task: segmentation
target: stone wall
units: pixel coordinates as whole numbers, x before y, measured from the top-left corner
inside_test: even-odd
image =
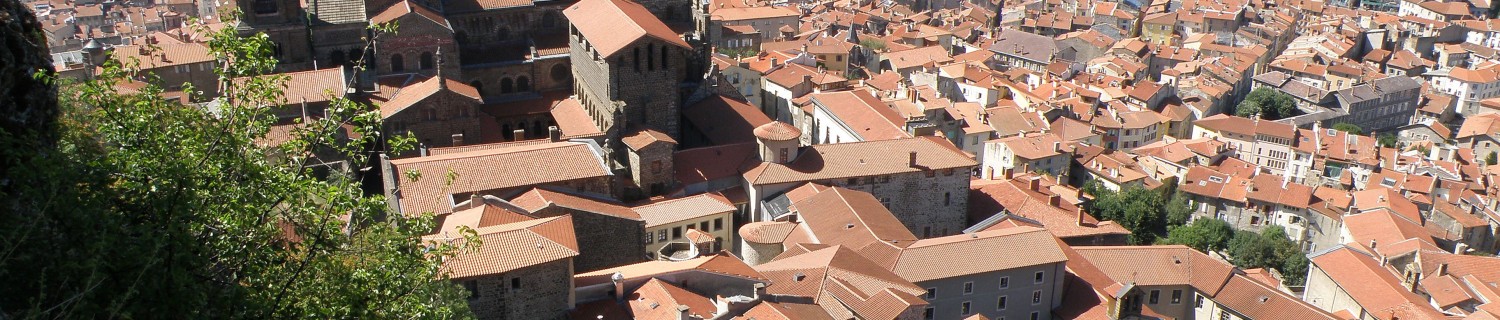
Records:
[[[453,33],[448,29],[416,14],[409,14],[396,20],[399,26],[398,33],[382,35],[375,45],[378,60],[373,62],[379,74],[404,73],[414,73],[433,74],[439,60],[443,60],[444,76],[455,79],[463,79],[459,73],[461,57],[457,46],[453,39]],[[423,58],[426,54],[433,56],[432,68],[423,68]],[[402,66],[399,71],[394,65],[398,63]],[[394,61],[399,54],[401,61]],[[438,59],[439,50],[443,57]]]
[[[673,167],[673,149],[674,145],[666,143],[659,143],[641,150],[629,152],[630,168],[634,183],[648,195],[659,195],[673,189],[675,178]]]
[[[479,112],[471,99],[451,92],[441,92],[387,118],[384,126],[386,132],[395,133],[406,131],[412,133],[420,144],[429,147],[440,147],[453,146],[452,134],[464,134],[464,145],[479,142],[483,136],[482,128],[485,123],[494,121],[491,117]]]
[[[573,267],[571,258],[532,266],[501,274],[461,279],[454,279],[457,283],[478,292],[468,300],[470,308],[478,319],[565,319],[571,304]]]
[[[910,173],[853,179],[853,184],[848,178],[831,181],[832,185],[868,192],[885,203],[894,215],[905,224],[912,233],[922,238],[927,238],[955,234],[966,228],[966,214],[968,203],[969,174],[973,168],[959,168],[951,170],[934,170],[930,178],[926,173]]]
[[[572,215],[575,235],[581,252],[575,259],[575,267],[578,272],[587,272],[646,261],[644,241],[644,221],[634,220],[562,207],[552,206],[531,214],[540,217],[551,217],[566,214]]]

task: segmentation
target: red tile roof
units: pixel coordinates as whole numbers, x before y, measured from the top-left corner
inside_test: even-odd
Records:
[[[712,142],[719,145],[756,141],[752,131],[760,126],[774,121],[756,107],[746,102],[729,98],[721,95],[714,95],[700,102],[682,109],[683,117],[690,122]]]
[[[467,103],[478,104],[484,103],[476,88],[452,79],[432,77],[427,77],[420,81],[408,84],[396,91],[395,95],[379,105],[382,117],[389,118],[406,109],[419,103],[436,94],[449,92],[472,100]],[[446,82],[445,86],[442,82]]]
[[[729,253],[722,251],[715,254],[684,261],[671,261],[661,260],[644,262],[574,275],[575,287],[584,287],[610,283],[612,275],[618,272],[628,280],[633,279],[647,279],[672,274],[688,272],[702,272],[759,281],[769,281],[766,277]]]
[[[582,0],[564,10],[564,14],[569,22],[598,50],[600,56],[608,58],[640,39],[649,37],[683,48],[692,47],[675,32],[640,4],[629,0]]]
[[[800,237],[789,237],[787,245],[806,242],[830,245],[841,245],[860,253],[880,265],[888,268],[894,264],[900,249],[911,245],[918,239],[890,211],[869,193],[836,187],[823,190],[794,204],[801,220]]]
[[[514,270],[577,256],[580,252],[573,231],[573,223],[570,216],[565,215],[556,217],[518,222],[474,229],[482,243],[474,251],[464,251],[444,261],[443,265],[454,279],[458,279],[507,273]],[[446,236],[437,235],[425,237],[426,241],[439,241],[462,242],[462,238],[456,239]]]
[[[766,290],[771,294],[799,296],[822,300],[835,297],[840,303],[822,306],[831,313],[835,313],[846,307],[855,314],[867,319],[887,319],[898,313],[928,304],[917,297],[925,293],[925,289],[869,260],[847,247],[835,245],[796,255],[779,257],[775,260],[754,267],[773,281]]]
[[[574,142],[551,143],[393,160],[390,162],[396,174],[401,212],[411,214],[425,212],[444,213],[451,212],[453,203],[450,195],[460,195],[475,192],[494,191],[566,181],[610,176],[611,172],[602,160],[601,153],[589,144]]]
[[[910,281],[921,282],[1063,262],[1067,260],[1058,242],[1053,240],[1053,235],[1040,228],[1024,226],[919,240],[903,250],[892,269],[897,274]],[[995,250],[995,248],[1007,248],[1007,250]]]
[[[1393,318],[1408,319],[1444,319],[1443,315],[1428,304],[1428,300],[1404,289],[1399,278],[1389,270],[1379,264],[1375,258],[1367,253],[1348,247],[1339,247],[1311,257],[1312,264],[1330,277],[1342,290],[1346,292],[1369,314],[1389,315]]]
[[[914,138],[805,146],[795,159],[785,165],[765,162],[744,173],[745,179],[753,185],[778,184],[844,178],[920,172],[927,170],[953,169],[965,173],[969,167],[977,166],[977,162],[947,141],[936,137],[919,137]],[[914,167],[910,162],[910,155],[914,151],[917,155]]]

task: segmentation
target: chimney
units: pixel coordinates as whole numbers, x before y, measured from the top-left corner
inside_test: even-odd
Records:
[[[1033,191],[1040,191],[1040,184],[1041,178],[1038,176],[1034,176],[1029,179],[1029,189]]]
[[[459,146],[463,145],[464,141],[464,136],[461,132],[460,134],[452,134],[451,137],[452,146]]]
[[[1060,142],[1053,142],[1053,151],[1056,152],[1062,152],[1060,144]]]
[[[812,76],[810,75],[803,75],[802,78],[802,82],[807,83],[811,83],[812,81]]]
[[[686,305],[678,305],[676,309],[679,315],[678,319],[685,320],[689,320],[693,319],[690,313],[690,308]]]
[[[1005,180],[1010,180],[1014,178],[1014,169],[1010,168],[1007,168],[1002,170],[1003,174]]]
[[[614,289],[613,291],[614,297],[617,303],[623,303],[625,299],[626,294],[624,292],[624,278],[623,274],[619,272],[615,272],[615,273],[611,275],[611,281],[613,285]]]
[[[909,167],[913,167],[913,168],[917,167],[917,151],[913,151],[909,153]]]
[[[1056,194],[1051,194],[1048,199],[1049,203],[1050,206],[1055,207],[1060,207],[1061,202],[1061,198],[1060,196]]]
[[[774,68],[775,67],[779,65],[779,59],[774,57],[770,59],[770,66]]]
[[[561,139],[561,134],[560,129],[556,126],[549,126],[548,131],[549,141],[554,142],[559,142]]]
[[[475,208],[483,206],[484,201],[482,196],[477,193],[472,193],[469,200],[469,208]]]
[[[1085,224],[1085,215],[1086,215],[1081,205],[1076,209],[1077,215],[1077,220],[1076,222],[1078,226],[1084,226]]]
[[[1448,268],[1448,264],[1446,263],[1442,263],[1438,265],[1437,275],[1442,276],[1447,275]]]
[[[1371,250],[1375,250],[1377,247],[1377,243],[1375,239],[1371,239],[1368,246]]]
[[[754,294],[751,298],[758,301],[762,300],[765,295],[766,297],[766,284],[762,283],[753,283],[753,290]]]
[[[518,141],[520,141],[525,139],[525,130],[523,129],[515,129],[517,130],[513,130],[513,140]]]

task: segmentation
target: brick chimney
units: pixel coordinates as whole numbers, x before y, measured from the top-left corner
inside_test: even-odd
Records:
[[[1028,186],[1030,190],[1039,192],[1040,190],[1040,184],[1041,178],[1037,176],[1034,176],[1029,179],[1029,186]]]
[[[1077,217],[1076,224],[1079,226],[1084,226],[1085,224],[1085,216],[1086,214],[1081,206],[1076,209]]]
[[[512,131],[513,140],[517,141],[524,140],[525,138],[525,130],[523,129],[517,129]]]
[[[913,167],[913,168],[917,167],[917,151],[913,151],[909,153],[909,167]]]
[[[1060,207],[1061,202],[1061,198],[1058,194],[1053,194],[1048,197],[1049,205],[1053,207]]]
[[[458,134],[452,134],[451,136],[451,140],[452,146],[459,146],[463,145],[464,141],[464,134],[460,133]]]
[[[548,133],[549,141],[553,142],[557,142],[561,140],[561,134],[560,129],[556,126],[549,126]]]
[[[623,274],[619,272],[615,272],[615,273],[611,275],[611,281],[613,285],[614,290],[613,291],[614,297],[617,303],[623,303],[625,299],[626,294],[624,292],[624,278]]]

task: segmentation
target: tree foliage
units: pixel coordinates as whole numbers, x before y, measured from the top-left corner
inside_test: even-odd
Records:
[[[1235,236],[1233,228],[1227,223],[1221,220],[1209,218],[1195,220],[1192,224],[1174,227],[1170,229],[1166,242],[1172,244],[1182,244],[1205,252],[1225,250],[1228,246],[1231,239]]]
[[[1242,268],[1273,268],[1279,271],[1288,285],[1299,285],[1303,283],[1309,262],[1297,244],[1289,239],[1284,229],[1279,226],[1271,226],[1258,233],[1247,231],[1238,231],[1228,243],[1227,249],[1235,265]]]
[[[1493,165],[1497,164],[1497,152],[1495,151],[1491,151],[1490,153],[1486,155],[1485,160],[1486,165]]]
[[[1382,133],[1377,138],[1377,143],[1382,147],[1389,148],[1393,148],[1397,147],[1398,137],[1391,133]]]
[[[1363,129],[1357,125],[1350,123],[1341,122],[1339,123],[1335,123],[1332,127],[1332,129],[1358,135],[1359,134],[1363,134]]]
[[[1301,111],[1296,108],[1296,102],[1294,97],[1266,87],[1261,87],[1250,92],[1246,97],[1236,108],[1236,115],[1244,117],[1249,117],[1259,114],[1262,119],[1271,120],[1277,120],[1298,115]]]
[[[217,108],[184,105],[162,96],[162,84],[151,75],[138,73],[127,63],[109,63],[95,80],[69,86],[63,99],[56,147],[24,150],[5,145],[4,155],[39,154],[19,164],[5,180],[16,187],[1,195],[18,203],[14,214],[0,215],[0,287],[0,315],[21,318],[451,318],[468,314],[462,289],[445,280],[441,259],[464,249],[445,243],[423,243],[419,237],[433,229],[431,215],[408,217],[390,214],[382,197],[362,195],[357,179],[320,179],[304,166],[310,154],[327,151],[345,155],[356,169],[372,160],[361,149],[380,140],[378,108],[337,98],[321,118],[309,119],[293,131],[294,140],[277,148],[258,146],[275,120],[263,106],[279,104],[286,77],[267,76],[245,81],[225,81]],[[208,43],[222,79],[262,75],[273,69],[272,44],[264,34],[240,39],[233,28],[221,28]],[[149,85],[135,93],[117,92],[116,85],[128,79],[146,79]],[[0,138],[14,142],[32,135],[6,131]],[[351,126],[356,138],[342,140],[336,132]]]
[[[1149,244],[1155,242],[1157,238],[1165,235],[1169,226],[1185,223],[1186,216],[1179,218],[1168,215],[1175,210],[1190,213],[1190,209],[1169,209],[1169,202],[1159,191],[1135,187],[1129,187],[1117,192],[1091,185],[1085,188],[1085,192],[1095,195],[1095,199],[1089,203],[1087,209],[1101,219],[1114,221],[1132,232],[1131,242],[1137,244]],[[1186,206],[1186,200],[1170,204]]]

